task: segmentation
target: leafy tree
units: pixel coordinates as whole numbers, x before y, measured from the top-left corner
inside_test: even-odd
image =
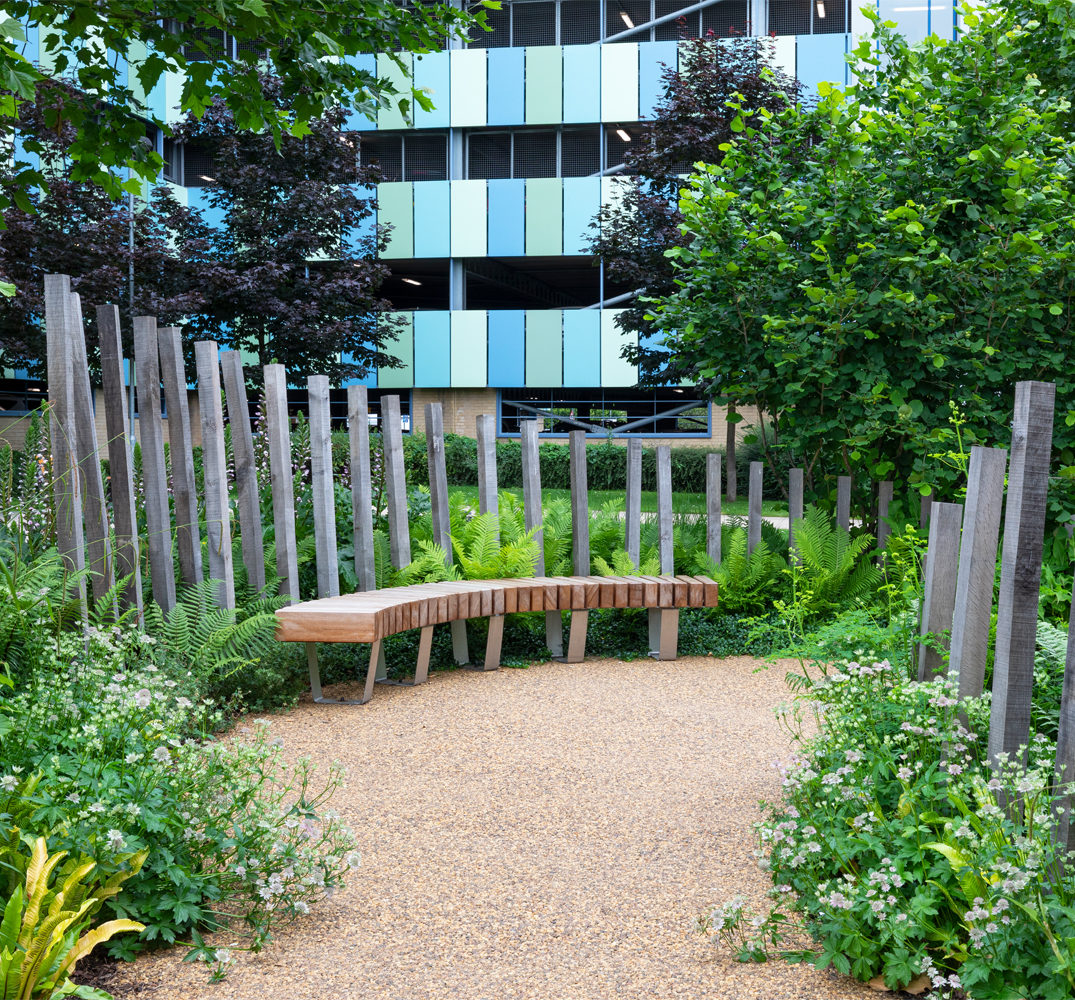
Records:
[[[813,480],[847,469],[875,477],[944,485],[936,454],[949,449],[951,401],[964,416],[963,444],[996,440],[1010,421],[1013,382],[1033,378],[1057,381],[1060,417],[1056,440],[1064,466],[1075,465],[1075,378],[1069,361],[1072,311],[1072,149],[1067,136],[1068,103],[1029,74],[1013,24],[1001,11],[967,14],[964,32],[952,43],[934,37],[911,47],[886,22],[855,51],[857,86],[824,93],[818,108],[793,107],[779,113],[742,106],[730,126],[736,135],[694,178],[681,201],[685,239],[673,250],[678,288],[654,309],[678,362],[721,400],[751,402],[773,418],[783,446],[793,447]]]

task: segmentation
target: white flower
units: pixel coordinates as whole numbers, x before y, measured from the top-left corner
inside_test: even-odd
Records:
[[[17,778],[13,775],[4,775],[0,780],[0,787],[5,791],[10,792],[14,791],[18,783]]]
[[[77,792],[73,792],[66,796],[66,800],[71,802],[75,804],[79,803],[80,797]]]
[[[148,688],[143,688],[135,693],[134,698],[135,706],[139,709],[147,709],[151,703],[152,697],[151,693]]]
[[[137,762],[141,759],[142,753],[132,752],[125,755],[125,762],[128,764],[133,764]]]
[[[233,961],[232,955],[229,949],[223,948],[219,948],[215,950],[215,961],[224,965]]]
[[[167,747],[159,746],[154,751],[152,755],[155,760],[162,763],[166,763],[171,759]]]
[[[89,806],[89,811],[92,813],[103,813],[106,808],[101,802],[96,802]]]
[[[181,709],[186,709],[192,707],[192,702],[188,698],[180,696],[176,700],[176,705]]]
[[[106,838],[109,848],[114,851],[118,851],[122,849],[124,845],[124,837],[121,831],[114,829],[110,829],[107,834]]]

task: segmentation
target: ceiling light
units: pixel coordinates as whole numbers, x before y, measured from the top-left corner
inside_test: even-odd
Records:
[[[824,19],[826,15],[826,11],[825,4],[824,0],[817,0],[816,7],[817,15],[819,19]]]
[[[616,128],[616,133],[622,141],[626,143],[631,141],[631,137],[625,130],[621,128]]]
[[[198,175],[200,179],[208,183],[215,183],[215,178],[205,175]]]
[[[627,12],[620,10],[620,16],[624,23],[628,29],[632,29],[635,27],[635,23]]]
[[[403,282],[415,286],[421,286],[422,282],[419,280],[409,277],[404,277],[400,280]]]

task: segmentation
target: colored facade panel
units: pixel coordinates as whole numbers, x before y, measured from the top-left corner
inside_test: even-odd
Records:
[[[559,310],[526,310],[526,386],[557,387],[562,385],[563,369],[563,312]]]
[[[560,178],[537,178],[525,180],[526,190],[525,253],[529,256],[556,256],[562,254],[563,236],[563,186]]]
[[[419,311],[414,314],[413,322],[414,338],[414,382],[418,386],[444,387],[450,385],[451,357],[451,334],[450,313],[443,311]]]
[[[563,123],[588,123],[601,120],[601,45],[571,45],[563,47]]]
[[[369,388],[377,388],[377,370],[372,368],[364,378],[355,378],[341,381],[340,388],[346,388],[352,385],[364,385]],[[345,363],[349,363],[353,362],[353,356],[345,353],[341,355],[341,360]]]
[[[562,73],[563,69],[562,52],[560,46],[537,46],[526,48],[525,77],[525,123],[530,124],[543,124],[558,123],[562,122],[563,100]]]
[[[487,56],[488,91],[487,96],[487,121],[488,125],[514,125],[524,121],[524,78],[525,50],[521,48],[498,48],[489,50]]]
[[[627,386],[636,384],[638,380],[637,367],[630,364],[620,356],[623,346],[638,342],[635,334],[622,332],[615,321],[621,310],[602,310],[601,315],[601,386]]]
[[[488,314],[488,384],[497,387],[519,387],[525,385],[525,312],[521,310],[491,310]]]
[[[476,49],[472,50],[451,50],[450,55],[451,74],[450,121],[451,127],[479,127],[487,124],[487,67],[485,50]]]
[[[450,360],[451,382],[452,387],[484,387],[488,384],[487,377],[487,313],[483,310],[457,311],[451,313],[451,356]]]
[[[563,339],[564,343],[563,384],[567,386],[587,387],[601,385],[601,311],[594,309],[564,310],[563,317]]]
[[[590,255],[588,241],[593,232],[588,228],[601,206],[601,179],[594,177],[563,178],[563,255]]]
[[[200,210],[206,223],[213,228],[222,228],[224,224],[223,209],[211,207],[208,201],[208,187],[200,188],[187,188],[187,204],[189,208]]]
[[[347,118],[344,126],[345,130],[366,130],[377,129],[376,112],[371,118],[351,108],[347,108],[346,112]],[[376,55],[363,53],[346,57],[347,63],[375,77],[377,73]]]
[[[414,219],[413,186],[410,182],[386,182],[378,185],[378,224],[392,226],[389,245],[381,256],[388,259],[410,258],[414,256]]]
[[[414,183],[414,256],[420,258],[450,256],[450,181],[424,181]]]
[[[796,36],[788,35],[765,39],[760,46],[760,50],[771,67],[781,71],[794,79],[796,71]]]
[[[654,117],[655,108],[662,98],[664,90],[663,75],[667,68],[677,69],[677,43],[673,41],[644,42],[639,45],[639,117],[645,119]]]
[[[386,353],[392,354],[403,362],[402,368],[379,368],[378,373],[378,388],[411,388],[414,384],[414,361],[413,314],[408,313],[389,314],[386,318],[391,325],[390,339],[385,349]]]
[[[379,109],[377,116],[377,128],[391,130],[408,128],[410,123],[395,103],[400,96],[407,97],[412,85],[411,76],[413,60],[410,53],[398,53],[404,68],[400,68],[392,58],[383,54],[377,56],[377,77],[387,80],[396,88],[397,94],[392,107]]]
[[[376,213],[374,212],[360,222],[358,226],[353,227],[345,232],[344,239],[348,247],[353,250],[358,250],[364,241],[375,236],[376,228]],[[354,185],[354,192],[357,197],[365,199],[376,199],[377,193],[376,186]]]
[[[179,110],[181,102],[184,82],[184,76],[178,73],[167,73],[164,77],[164,121],[170,126],[174,125],[184,117]]]
[[[521,179],[495,179],[488,181],[488,234],[487,251],[489,255],[512,257],[525,255],[525,181]]]
[[[601,46],[601,120],[607,122],[629,122],[639,120],[639,85],[638,43],[614,43]]]
[[[627,181],[623,178],[613,176],[601,177],[601,205],[612,207],[619,205],[622,201],[627,188]]]
[[[846,45],[846,36],[842,34],[808,35],[797,36],[796,76],[802,84],[807,95],[816,94],[819,82],[828,82],[844,87],[846,80],[846,64],[844,60]]]
[[[414,55],[414,83],[416,87],[425,91],[434,105],[434,109],[428,112],[415,105],[414,122],[416,128],[443,128],[448,126],[450,121],[450,70],[449,53],[445,51]]]
[[[481,257],[487,254],[487,205],[486,180],[460,180],[451,182],[451,256],[456,257]]]

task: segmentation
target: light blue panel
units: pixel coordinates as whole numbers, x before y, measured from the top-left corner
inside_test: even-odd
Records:
[[[807,95],[817,94],[817,85],[822,81],[845,86],[847,65],[844,60],[846,45],[846,34],[830,34],[828,35],[796,35],[797,47],[796,74]]]
[[[488,314],[488,384],[497,388],[524,386],[525,310],[491,310]]]
[[[601,311],[601,386],[635,386],[638,381],[637,367],[628,363],[621,355],[622,348],[628,344],[637,344],[637,335],[633,333],[625,333],[616,324],[616,318],[622,310],[609,309]]]
[[[576,255],[587,255],[591,253],[587,245],[588,235],[592,235],[592,231],[588,228],[599,210],[601,202],[601,179],[594,177],[576,177],[563,179],[564,200],[563,205],[563,252],[565,256]]]
[[[655,109],[663,94],[664,89],[663,76],[666,67],[677,68],[677,43],[673,41],[644,42],[639,45],[639,114],[642,119],[653,118]]]
[[[344,236],[345,246],[354,251],[359,251],[364,241],[376,235],[376,212],[371,212],[367,218],[361,221],[359,225],[345,231]],[[357,197],[364,199],[376,199],[376,186],[354,185],[354,192]],[[377,252],[371,251],[370,255],[375,256]]]
[[[451,312],[451,386],[485,387],[487,383],[487,314],[485,310],[460,310]]]
[[[377,388],[377,373],[375,368],[370,370],[364,378],[345,380],[340,383],[340,388],[345,388],[351,385],[364,385],[369,388]],[[341,360],[345,363],[350,363],[354,358],[350,355],[345,353],[341,355]]]
[[[451,333],[449,313],[444,311],[417,311],[414,315],[414,338],[415,384],[420,386],[443,387],[450,385],[451,347]]]
[[[568,45],[563,47],[563,122],[568,123],[592,123],[600,120],[601,51],[599,45]]]
[[[563,385],[567,386],[588,387],[601,385],[601,311],[594,309],[564,310],[563,322],[564,358]]]
[[[451,257],[481,257],[487,255],[487,182],[482,179],[451,181]]]
[[[525,251],[525,179],[492,179],[487,182],[488,192],[488,255],[493,256],[523,256]]]
[[[497,48],[488,50],[487,59],[488,89],[488,125],[512,125],[524,123],[524,48]]]
[[[414,56],[414,83],[417,88],[425,90],[435,106],[434,111],[426,112],[415,105],[415,128],[443,128],[449,126],[450,96],[450,69],[449,54],[446,50]]]
[[[453,127],[480,127],[486,125],[487,103],[487,73],[486,51],[479,49],[462,49],[450,51],[451,77],[450,122]]]
[[[222,210],[210,206],[208,202],[208,187],[188,188],[188,206],[193,209],[200,209],[207,224],[214,228],[222,228],[224,224],[224,218]]]
[[[450,253],[450,214],[451,194],[450,181],[424,181],[414,183],[414,257],[448,257]]]
[[[601,45],[601,122],[632,122],[638,120],[639,103],[638,96],[638,43],[613,43]]]
[[[369,118],[352,108],[348,108],[346,120],[344,126],[344,130],[357,130],[368,131],[377,129],[376,114]],[[376,77],[376,57],[372,52],[346,56],[347,63],[362,71],[369,73],[372,77]]]

